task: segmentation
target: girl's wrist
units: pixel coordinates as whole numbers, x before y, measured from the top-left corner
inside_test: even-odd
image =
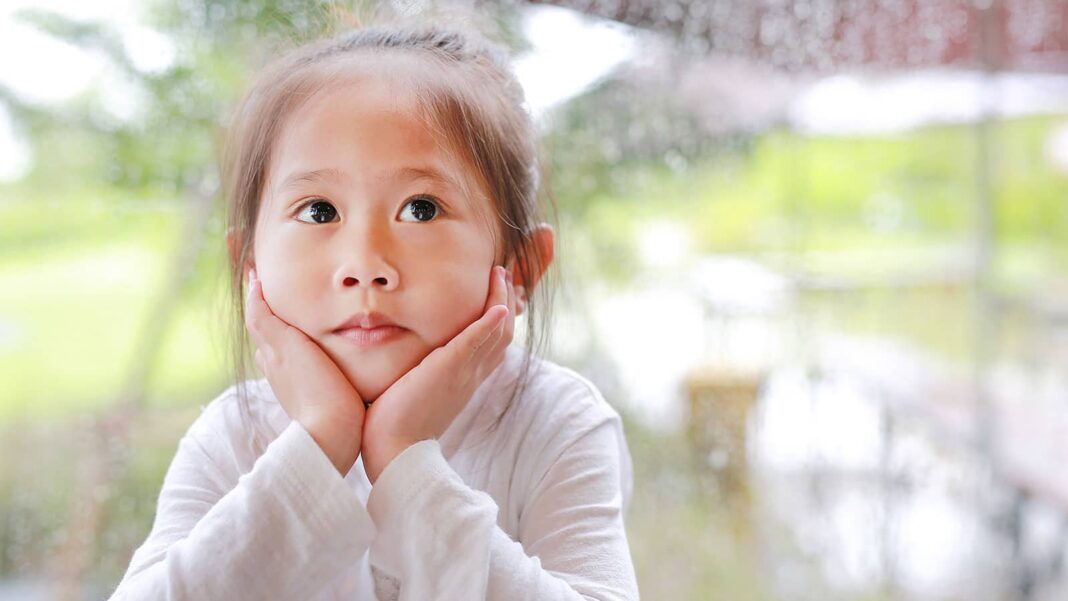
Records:
[[[301,419],[301,423],[342,476],[346,475],[352,467],[360,453],[361,443],[361,424],[333,417],[322,419]]]
[[[364,452],[364,463],[369,481],[373,486],[382,473],[386,468],[398,455],[409,447],[414,443],[402,441],[391,441],[390,443],[376,447],[372,453]]]

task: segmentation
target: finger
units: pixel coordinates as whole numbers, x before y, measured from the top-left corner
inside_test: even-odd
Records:
[[[501,266],[495,266],[491,271],[491,280],[486,303],[484,306],[484,312],[488,310],[495,305],[502,305],[507,306],[507,292],[506,269]]]
[[[258,345],[263,342],[264,331],[267,325],[267,310],[263,301],[262,294],[262,287],[254,271],[250,270],[249,274],[248,293],[246,298],[245,313],[245,320],[246,326]]]
[[[512,282],[512,275],[504,266],[498,266],[499,276],[496,280],[494,289],[490,299],[493,304],[489,307],[492,309],[497,306],[504,306],[508,311],[483,342],[483,345],[479,348],[490,348],[495,347],[500,338],[500,334],[505,330],[508,321],[514,313],[514,307],[510,301]]]
[[[491,280],[486,303],[484,307],[484,317],[496,306],[501,306],[508,309],[508,293],[507,272],[505,268],[501,266],[495,266],[491,271]]]
[[[479,318],[452,339],[445,347],[453,350],[453,357],[465,363],[475,359],[477,353],[482,349],[487,348],[487,344],[492,342],[493,337],[500,335],[501,325],[508,313],[508,308],[502,304],[494,304]]]
[[[508,312],[483,343],[472,356],[471,361],[477,365],[476,370],[484,377],[493,371],[503,361],[508,347],[512,342],[517,301],[512,273],[505,270],[502,289],[504,293],[504,302]]]
[[[485,321],[485,325],[480,327],[480,334],[471,338],[473,343],[469,348],[469,356],[473,359],[481,351],[493,348],[501,335],[505,323],[509,315],[509,310],[507,306],[499,304],[491,307],[482,318],[480,318],[479,322]]]
[[[512,272],[507,273],[507,305],[509,313],[503,321],[501,328],[501,334],[495,346],[500,348],[494,350],[500,350],[507,347],[511,342],[513,334],[516,311],[516,294]]]
[[[247,299],[245,317],[246,325],[258,346],[271,346],[272,342],[277,342],[284,334],[289,325],[276,316],[270,308],[263,296],[262,282],[252,269],[249,276],[249,293]]]
[[[514,320],[515,310],[515,298],[513,276],[512,272],[502,267],[502,272],[504,276],[501,292],[501,304],[508,308],[508,313],[502,321],[500,328],[502,334],[507,333],[510,329]],[[503,335],[498,338],[498,342],[505,337]]]

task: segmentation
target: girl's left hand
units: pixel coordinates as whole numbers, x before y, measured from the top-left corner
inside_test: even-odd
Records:
[[[500,365],[513,336],[516,301],[511,275],[501,266],[491,269],[491,286],[483,315],[444,345],[434,350],[417,365],[394,383],[367,408],[363,427],[361,452],[368,477],[372,484],[395,456],[416,442],[440,437],[464,407],[480,384]]]

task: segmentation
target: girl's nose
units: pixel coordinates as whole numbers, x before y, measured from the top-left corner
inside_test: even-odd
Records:
[[[395,247],[393,239],[389,232],[375,227],[371,220],[352,222],[354,230],[351,236],[337,239],[340,244],[336,249],[342,259],[338,265],[334,281],[339,282],[341,289],[362,288],[368,290],[391,291],[399,285],[399,274],[389,259]]]
[[[398,272],[382,260],[370,262],[366,262],[360,267],[355,267],[350,263],[346,268],[342,268],[339,272],[339,277],[343,288],[349,288],[360,287],[385,291],[395,290],[399,282]]]

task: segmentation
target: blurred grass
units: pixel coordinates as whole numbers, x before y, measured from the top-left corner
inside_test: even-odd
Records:
[[[807,137],[779,129],[756,138],[749,151],[716,154],[693,162],[679,171],[659,162],[618,166],[622,182],[615,193],[591,196],[585,215],[586,229],[607,247],[623,247],[639,225],[651,219],[672,219],[688,226],[697,252],[844,251],[967,243],[974,236],[977,156],[978,148],[973,127],[948,125],[877,138]],[[992,176],[998,240],[1010,246],[1040,247],[1053,252],[1061,268],[1068,259],[1068,243],[1062,233],[1068,230],[1068,213],[1062,210],[1068,175],[1055,173],[1044,156],[1046,141],[1053,128],[1065,122],[1064,116],[1040,116],[1008,120],[994,126],[991,144],[996,171]]]
[[[21,417],[48,418],[91,411],[117,398],[135,358],[137,340],[168,277],[179,277],[170,261],[176,250],[184,216],[182,204],[173,200],[121,201],[88,194],[57,200],[5,197],[0,204],[0,220],[7,225],[0,247],[20,249],[0,256],[0,421]],[[224,376],[212,311],[215,301],[208,295],[218,287],[202,282],[182,303],[163,343],[160,366],[153,379],[156,399],[185,398],[220,385]],[[193,276],[206,281],[217,280],[218,261],[203,265]]]

